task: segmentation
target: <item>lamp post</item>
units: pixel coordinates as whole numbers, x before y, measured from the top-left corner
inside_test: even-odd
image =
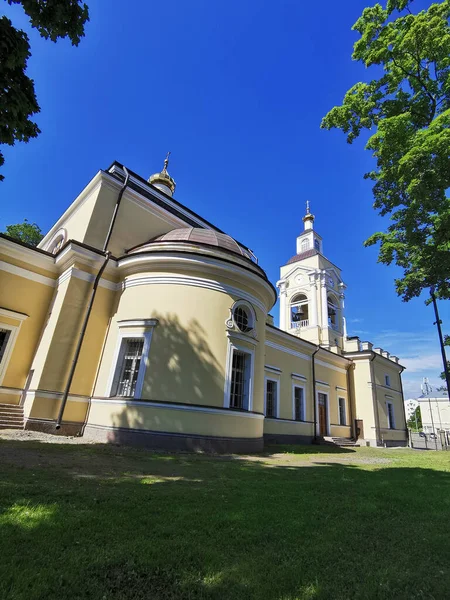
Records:
[[[450,376],[445,349],[444,343],[441,326],[442,321],[440,320],[439,315],[435,294],[435,290],[434,286],[430,286],[430,295],[433,303],[436,320],[434,324],[437,326],[442,357],[444,368],[445,377],[447,388],[448,393],[450,394]]]

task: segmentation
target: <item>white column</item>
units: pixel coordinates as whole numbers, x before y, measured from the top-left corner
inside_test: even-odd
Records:
[[[288,331],[287,324],[287,313],[288,309],[287,302],[287,297],[286,282],[282,282],[279,284],[280,294],[280,329],[284,331]]]
[[[317,290],[316,273],[310,275],[310,297],[311,299],[309,313],[309,326],[318,326],[318,318],[317,295]]]
[[[328,328],[328,314],[327,295],[326,278],[326,274],[322,272],[321,277],[321,292],[322,314],[322,328]]]
[[[339,296],[339,309],[340,323],[341,331],[343,330],[344,331],[344,335],[347,336],[346,327],[346,323],[344,315],[344,301],[345,297],[344,293],[341,292]]]

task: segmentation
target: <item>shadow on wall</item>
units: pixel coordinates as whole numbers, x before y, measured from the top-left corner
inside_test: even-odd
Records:
[[[197,319],[191,319],[186,327],[176,314],[160,314],[155,312],[150,316],[159,320],[159,325],[154,329],[149,356],[149,365],[146,372],[141,399],[159,402],[173,402],[186,404],[223,407],[225,364],[221,365],[212,351],[208,341],[208,333]],[[180,434],[184,434],[186,418],[192,419],[196,413],[172,410],[156,413],[146,411],[145,420],[141,409],[135,406],[127,406],[113,417],[113,427],[125,429],[144,429],[152,431],[171,431]],[[132,441],[127,431],[110,431],[109,441],[117,443],[129,443],[151,445],[162,447],[174,447],[165,443],[163,437],[158,435],[158,443],[149,443],[148,436],[136,437]],[[199,449],[195,439],[189,447],[193,449]],[[209,332],[213,335],[217,332]]]
[[[332,464],[319,464],[267,465],[248,460],[231,460],[189,455],[153,455],[132,449],[83,445],[65,446],[24,442],[0,445],[0,477],[2,493],[0,499],[0,598],[45,598],[49,600],[104,598],[171,600],[314,600],[448,598],[449,531],[448,502],[450,495],[450,473],[429,468],[415,453],[390,455],[385,464],[366,465]],[[24,551],[34,560],[24,560]]]

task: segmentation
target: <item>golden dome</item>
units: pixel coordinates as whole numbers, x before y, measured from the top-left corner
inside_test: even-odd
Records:
[[[315,217],[314,216],[310,211],[310,203],[311,202],[307,201],[306,206],[306,213],[304,217],[302,218],[303,222],[310,221],[314,221]]]
[[[163,170],[161,172],[154,174],[149,177],[148,182],[154,185],[160,189],[160,186],[164,186],[170,190],[170,196],[174,193],[176,186],[174,179],[170,176],[167,170],[168,165],[169,161],[170,152],[168,152],[166,158],[164,162]],[[165,191],[164,189],[161,191]]]

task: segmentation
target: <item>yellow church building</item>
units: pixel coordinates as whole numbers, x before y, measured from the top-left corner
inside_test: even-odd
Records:
[[[146,180],[117,162],[98,172],[35,248],[0,234],[0,427],[15,427],[158,448],[208,450],[223,452],[251,452],[263,450],[264,441],[290,443],[353,440],[362,445],[406,445],[407,434],[399,359],[365,341],[346,335],[344,307],[345,286],[340,269],[325,257],[322,237],[314,230],[314,218],[308,205],[294,255],[282,266],[276,288],[271,284],[252,251],[174,199],[175,182],[168,173],[166,159],[163,170]],[[275,326],[269,312],[280,296],[280,327]]]

